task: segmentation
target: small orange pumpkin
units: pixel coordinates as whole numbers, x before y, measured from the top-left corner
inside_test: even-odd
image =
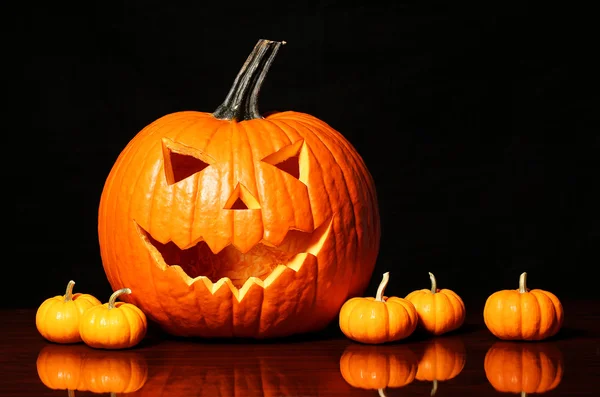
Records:
[[[85,312],[82,317],[79,330],[82,340],[90,347],[106,349],[120,349],[129,348],[135,346],[145,337],[147,330],[147,319],[144,313],[136,306],[130,303],[116,302],[116,299],[123,294],[131,294],[130,288],[124,288],[114,292],[109,299],[108,303],[94,307]]]
[[[431,289],[423,289],[414,291],[408,294],[405,298],[413,303],[419,315],[419,327],[429,333],[435,335],[441,335],[457,329],[463,325],[466,315],[466,311],[464,303],[458,294],[449,289],[438,289],[435,276],[429,271],[431,283]]]
[[[135,391],[141,388],[147,379],[148,367],[145,358],[138,353],[129,351],[119,352],[108,352],[91,349],[84,345],[46,345],[38,354],[36,365],[38,375],[43,384],[47,387],[54,390],[67,390],[69,395],[73,395],[73,391],[90,391],[94,393],[127,393]]]
[[[39,307],[36,313],[36,326],[38,331],[43,337],[49,341],[57,343],[74,343],[81,342],[79,331],[80,318],[86,310],[102,303],[92,295],[79,293],[73,294],[73,288],[75,283],[72,279],[67,286],[65,295],[60,295],[46,299]]]
[[[523,272],[519,278],[519,289],[498,291],[489,296],[485,304],[483,314],[485,324],[492,334],[503,340],[527,340],[531,341],[546,339],[557,334],[563,324],[564,314],[561,302],[553,293],[539,289],[529,290],[526,285],[527,273]]]
[[[432,390],[430,395],[433,396],[436,392],[438,388],[438,382],[443,382],[454,378],[462,372],[466,362],[466,351],[465,346],[461,338],[457,336],[444,336],[434,338],[426,342],[423,354],[419,361],[416,379],[422,381],[433,382]]]
[[[389,388],[400,388],[412,383],[416,376],[418,360],[414,352],[404,345],[395,344],[385,345],[367,345],[351,344],[344,351],[340,359],[340,372],[348,384],[355,388],[371,390],[378,390],[380,396],[385,396],[384,389]]]
[[[385,297],[384,292],[389,280],[389,272],[385,272],[375,297],[355,297],[345,302],[339,313],[339,325],[341,330],[348,338],[363,343],[376,344],[401,340],[411,335],[417,327],[418,317],[416,310],[412,303],[402,298],[396,297]]]
[[[487,379],[494,389],[500,392],[513,393],[519,393],[523,396],[533,393],[544,393],[556,388],[562,380],[564,369],[563,354],[556,345],[549,342],[527,343],[500,341],[494,344],[489,348],[484,360],[484,368]]]

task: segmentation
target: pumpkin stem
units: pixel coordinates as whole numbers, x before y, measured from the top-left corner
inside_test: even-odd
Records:
[[[384,298],[384,292],[389,280],[389,272],[384,272],[383,276],[377,291],[375,300],[378,301],[384,301],[383,296]]]
[[[116,291],[110,296],[108,304],[108,309],[112,309],[115,308],[116,298],[123,294],[131,294],[131,289],[127,288],[123,288]]]
[[[68,389],[67,391],[68,397],[75,397],[75,393],[74,390]]]
[[[521,391],[521,397],[526,397],[527,395],[528,394],[524,391]]]
[[[520,275],[519,282],[519,291],[520,293],[524,293],[527,292],[527,287],[526,283],[527,279],[527,274],[528,273],[524,272]]]
[[[434,396],[436,394],[438,386],[438,382],[437,380],[433,380],[433,384],[432,389],[430,393],[430,396]]]
[[[64,302],[67,302],[72,301],[73,293],[73,288],[75,284],[76,283],[72,280],[70,280],[66,288],[66,292],[64,298]]]
[[[239,72],[225,100],[215,111],[213,115],[216,119],[242,121],[262,118],[258,110],[258,97],[264,79],[281,45],[285,44],[285,40],[281,42],[261,39],[256,45]]]
[[[381,397],[387,397],[384,391],[384,389],[380,388],[378,390],[378,395]]]
[[[437,291],[437,282],[435,277],[430,271],[429,274],[431,282],[431,292],[435,294]]]

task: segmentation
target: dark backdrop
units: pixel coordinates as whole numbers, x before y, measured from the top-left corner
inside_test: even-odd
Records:
[[[364,5],[331,1],[300,9],[281,4],[267,8],[213,6],[201,1],[185,2],[126,1],[71,4],[65,7],[58,3],[23,4],[5,14],[4,71],[5,112],[3,126],[6,184],[2,187],[12,225],[5,230],[3,307],[36,307],[43,299],[62,293],[69,278],[77,281],[76,291],[91,292],[105,301],[111,291],[102,270],[96,233],[97,209],[103,184],[117,155],[141,128],[163,115],[180,110],[212,111],[220,104],[247,55],[259,38],[286,41],[269,73],[261,95],[260,110],[297,110],[317,116],[344,134],[363,157],[376,182],[382,221],[381,250],[368,294],[373,294],[383,271],[393,272],[388,293],[403,296],[411,290],[429,287],[428,270],[436,273],[441,287],[452,288],[473,305],[480,305],[496,289],[515,288],[519,274],[527,270],[531,287],[552,290],[562,299],[594,297],[595,283],[586,270],[598,266],[597,158],[599,125],[591,123],[598,106],[596,88],[592,85],[597,69],[593,62],[595,25],[588,10],[537,8],[520,1],[518,7],[478,4],[433,7],[396,2]]]

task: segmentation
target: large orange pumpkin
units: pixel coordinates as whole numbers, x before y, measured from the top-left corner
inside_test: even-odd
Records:
[[[494,389],[501,392],[521,394],[544,393],[556,388],[562,380],[564,369],[563,354],[555,344],[546,342],[529,343],[500,341],[492,345],[486,354],[484,361],[484,369],[488,380]]]
[[[379,247],[380,225],[375,188],[372,178],[359,154],[341,134],[324,122],[308,114],[290,111],[275,113],[264,118],[258,113],[257,100],[261,83],[281,43],[261,39],[244,65],[223,104],[213,113],[187,111],[170,114],[155,121],[138,133],[121,153],[106,180],[99,208],[99,241],[104,269],[114,291],[128,286],[133,292],[122,300],[135,304],[170,334],[184,336],[219,337],[276,337],[321,329],[335,319],[342,304],[349,298],[363,293],[371,277]]]

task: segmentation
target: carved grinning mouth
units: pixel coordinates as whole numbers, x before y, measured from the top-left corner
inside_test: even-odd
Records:
[[[153,236],[136,223],[137,230],[145,245],[160,267],[179,267],[190,279],[190,284],[201,278],[207,278],[213,283],[225,279],[231,280],[232,284],[239,289],[249,280],[262,280],[265,287],[286,267],[298,271],[308,255],[317,256],[331,230],[332,218],[317,228],[311,233],[294,230],[289,230],[281,244],[276,246],[264,240],[259,243],[246,252],[242,252],[231,243],[218,252],[214,252],[208,244],[202,239],[191,247],[183,248],[179,247],[172,241],[162,243],[153,238]]]

